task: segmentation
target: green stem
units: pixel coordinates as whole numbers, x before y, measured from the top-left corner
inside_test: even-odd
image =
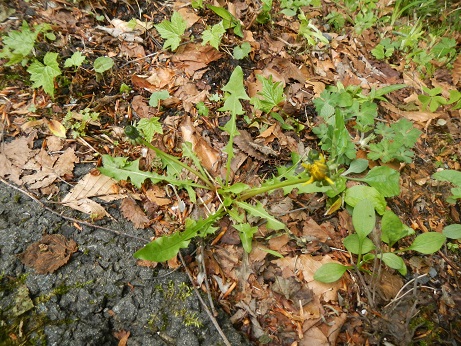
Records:
[[[241,195],[241,196],[236,198],[240,201],[244,201],[257,195],[261,194],[281,188],[293,185],[296,185],[301,184],[306,182],[310,179],[308,178],[304,178],[306,179],[292,179],[281,182],[273,185],[260,187],[260,188],[253,189],[250,191]]]

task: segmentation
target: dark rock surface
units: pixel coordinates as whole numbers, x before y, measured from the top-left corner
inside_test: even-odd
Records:
[[[8,344],[8,330],[17,336],[22,333],[28,344],[63,345],[118,345],[118,339],[114,336],[115,332],[130,331],[127,345],[182,345],[186,346],[205,345],[224,345],[223,341],[196,296],[186,274],[180,270],[174,271],[137,266],[132,254],[142,246],[143,241],[84,226],[81,231],[59,216],[51,213],[26,196],[0,182],[0,330],[0,344]],[[43,234],[61,234],[77,243],[79,249],[71,257],[69,262],[51,274],[38,274],[31,268],[25,267],[17,257],[31,244],[39,240]],[[146,237],[146,231],[134,229],[131,224],[122,219],[115,208],[108,210],[119,222],[101,222],[104,226],[139,237]],[[247,341],[236,331],[225,314],[221,311],[217,320],[232,345],[248,345]],[[27,302],[28,298],[17,299],[19,286],[28,287],[28,296],[32,299],[33,307],[15,317],[15,305],[22,300]],[[23,326],[14,326],[21,321]]]

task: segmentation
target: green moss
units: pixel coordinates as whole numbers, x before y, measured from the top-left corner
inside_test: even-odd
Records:
[[[159,284],[155,286],[155,290],[162,294],[162,303],[159,310],[159,313],[153,314],[148,322],[148,326],[155,331],[165,331],[170,323],[169,318],[171,314],[176,317],[181,319],[184,325],[199,328],[204,326],[196,312],[192,312],[185,308],[184,304],[189,297],[193,294],[193,289],[183,282],[176,286],[174,281],[170,281],[164,285]]]

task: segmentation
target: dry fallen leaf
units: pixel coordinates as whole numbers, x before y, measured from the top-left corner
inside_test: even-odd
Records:
[[[35,171],[34,173],[23,177],[23,182],[29,185],[29,188],[34,189],[44,188],[52,184],[57,179],[66,175],[72,176],[74,167],[74,164],[78,162],[78,158],[75,154],[74,149],[68,148],[62,153],[58,155],[50,155],[43,147],[37,155],[28,161],[23,168],[27,170],[31,170]]]
[[[69,261],[71,255],[78,250],[76,242],[75,241],[66,239],[63,235],[58,234],[44,235],[39,241],[32,244],[22,253],[18,256],[24,265],[34,268],[38,274],[43,274],[52,273]]]
[[[36,154],[37,150],[31,149],[35,135],[35,133],[27,137],[20,137],[8,143],[3,143],[0,150],[0,177],[8,179],[16,184],[20,185],[22,184],[21,175],[24,165]]]
[[[120,209],[124,217],[132,222],[136,228],[141,228],[141,229],[145,228],[149,225],[150,221],[144,212],[136,203],[132,198],[128,197],[123,200],[121,204]]]
[[[78,183],[63,199],[62,203],[66,206],[90,215],[94,221],[109,215],[101,205],[89,198],[96,197],[106,201],[111,201],[127,197],[126,195],[120,193],[117,183],[114,179],[101,174],[95,175],[88,173]]]
[[[128,339],[130,335],[130,331],[126,331],[122,330],[121,331],[115,332],[113,333],[115,338],[119,340],[118,345],[119,346],[126,346],[127,344]]]
[[[157,204],[158,206],[162,206],[167,205],[171,203],[171,199],[167,197],[165,197],[167,192],[156,185],[153,185],[150,189],[145,192],[146,196],[149,200],[150,201]]]
[[[197,133],[191,121],[190,117],[186,117],[180,126],[182,134],[183,140],[192,144],[192,149],[195,153],[206,170],[215,176],[218,174],[218,165],[220,156],[218,151],[214,149],[205,141],[201,135]]]
[[[54,135],[61,138],[66,138],[66,129],[59,121],[55,120],[49,120],[47,124],[49,129],[53,135]]]

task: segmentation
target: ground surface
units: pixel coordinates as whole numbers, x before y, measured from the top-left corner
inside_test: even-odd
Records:
[[[14,335],[30,344],[63,345],[116,345],[129,330],[129,345],[223,345],[220,337],[191,288],[189,280],[182,271],[160,270],[137,266],[132,253],[142,245],[141,241],[103,231],[84,227],[80,231],[58,216],[47,211],[30,198],[2,184],[0,188],[0,237],[1,241],[0,270],[2,274],[1,311],[2,322],[9,325],[2,325],[1,345],[16,344],[9,338]],[[46,233],[57,233],[78,242],[78,250],[69,262],[57,272],[52,274],[38,274],[25,268],[17,256],[31,244],[39,240]],[[232,345],[245,345],[243,338],[232,326],[227,316],[222,311],[217,319]],[[132,235],[142,236],[142,232],[136,231],[129,222],[121,221],[117,223],[102,222],[104,226]],[[27,311],[15,308],[16,304],[23,304],[27,296],[34,301]],[[25,285],[29,291],[22,298],[18,298],[18,288]],[[17,311],[25,311],[17,317]]]
[[[113,180],[99,173],[103,154],[139,161],[141,170],[158,173],[166,171],[153,153],[124,135],[126,127],[152,118],[159,121],[151,143],[190,165],[181,149],[182,141],[194,142],[193,151],[215,182],[223,175],[229,134],[222,129],[236,110],[239,134],[232,148],[236,154],[231,167],[233,181],[248,184],[250,191],[292,164],[292,152],[301,157],[311,149],[323,150],[336,182],[351,161],[335,158],[335,149],[321,144],[314,129],[324,122],[329,103],[351,115],[344,126],[356,143],[364,139],[357,130],[358,111],[377,112],[368,134],[379,124],[391,125],[405,117],[421,134],[401,159],[370,158],[367,142],[357,150],[356,157],[369,159],[366,169],[383,166],[399,171],[399,192],[387,199],[387,208],[416,233],[399,241],[394,250],[408,248],[416,235],[431,232],[442,233],[445,226],[460,223],[460,202],[446,203],[452,186],[430,178],[438,169],[460,170],[461,144],[461,104],[456,93],[461,81],[460,32],[451,28],[453,15],[460,12],[459,3],[431,1],[425,12],[399,10],[409,2],[361,1],[322,1],[319,6],[303,6],[307,18],[282,14],[281,2],[274,1],[269,22],[259,25],[261,7],[253,1],[231,2],[226,8],[242,23],[243,39],[230,27],[216,48],[201,44],[204,32],[228,14],[206,8],[194,10],[188,2],[124,1],[55,1],[8,1],[0,4],[1,29],[7,35],[15,30],[27,31],[22,20],[35,30],[45,22],[53,25],[33,38],[33,49],[15,63],[7,63],[15,54],[5,52],[25,37],[3,36],[0,75],[1,146],[0,151],[0,344],[92,345],[214,345],[225,344],[193,289],[179,258],[160,263],[137,261],[132,255],[149,241],[183,230],[186,217],[197,219],[217,209],[222,202],[212,193],[196,189],[199,202],[193,202],[188,191],[126,177]],[[228,216],[220,219],[216,233],[195,241],[182,254],[205,299],[207,290],[220,308],[216,321],[232,345],[256,344],[281,345],[432,345],[461,343],[460,241],[453,239],[429,256],[411,250],[401,255],[408,272],[405,276],[384,266],[366,268],[379,274],[369,276],[352,271],[333,284],[319,284],[312,276],[321,263],[352,263],[358,258],[344,250],[343,240],[354,232],[350,211],[325,196],[328,183],[321,180],[285,193],[280,190],[253,198],[285,225],[284,231],[275,231],[257,218],[249,217],[251,225],[257,226],[250,255],[244,252],[239,233]],[[169,50],[158,28],[137,26],[133,32],[133,18],[152,24],[171,19],[176,11],[188,22],[177,49]],[[271,112],[262,110],[243,96],[257,97],[262,88],[256,75],[271,76],[276,83]],[[368,109],[353,108],[351,98],[362,100],[374,90],[399,84],[407,86],[372,101]],[[243,71],[237,110],[225,106],[236,86],[223,89],[237,67]],[[94,62],[101,57],[111,58],[114,66],[96,73]],[[322,109],[318,103],[325,88],[338,86]],[[249,42],[249,56],[237,60],[234,48]],[[64,62],[79,51],[86,60],[67,67]],[[372,50],[388,36],[395,44],[384,43],[381,59]],[[370,238],[381,247],[379,218]],[[48,52],[56,53],[57,63],[42,69]],[[435,90],[430,110],[421,103],[431,90]],[[442,22],[442,30],[430,31],[431,20]],[[283,87],[283,101],[274,96]],[[386,136],[378,136],[370,142],[377,144]]]

